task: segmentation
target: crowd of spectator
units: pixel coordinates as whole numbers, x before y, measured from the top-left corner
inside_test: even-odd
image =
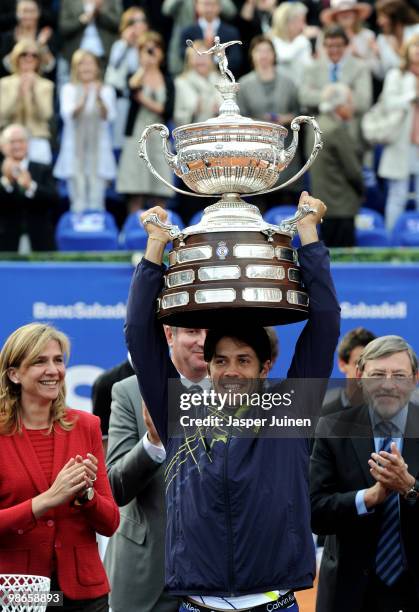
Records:
[[[3,131],[0,188],[0,250],[17,249],[16,236],[29,233],[33,248],[50,249],[54,238],[54,226],[67,207],[74,213],[111,210],[120,227],[128,214],[156,204],[175,208],[187,224],[194,209],[153,176],[138,157],[138,140],[146,124],[165,123],[169,128],[217,116],[220,99],[214,87],[220,76],[211,56],[198,55],[184,44],[189,37],[201,51],[210,47],[216,34],[224,41],[241,39],[244,45],[227,48],[228,65],[240,83],[239,104],[243,115],[289,126],[293,117],[307,113],[319,117],[325,131],[325,157],[334,161],[335,171],[326,163],[317,162],[309,175],[277,193],[256,200],[262,211],[277,204],[293,204],[302,188],[311,186],[315,195],[324,199],[331,210],[334,229],[323,236],[329,246],[352,246],[355,240],[354,217],[365,199],[364,171],[373,172],[387,198],[384,212],[389,232],[412,195],[410,179],[413,175],[413,198],[419,211],[419,11],[413,0],[378,0],[374,3],[341,0],[296,2],[271,0],[164,0],[159,2],[118,0],[10,0],[4,3],[0,24],[0,127]],[[33,163],[46,165],[56,180],[56,193],[49,198],[43,194],[43,217],[51,233],[48,240],[34,241],[30,218],[43,186],[34,178],[29,189],[22,187],[21,175]],[[390,141],[379,144],[366,141],[362,127],[363,119],[378,99],[390,117],[396,113],[402,118]],[[19,138],[29,141],[24,159],[10,162],[10,132],[4,136],[5,127],[20,126]],[[165,161],[158,135],[149,144],[149,158],[168,182],[175,180]],[[310,134],[303,134],[305,143],[281,178],[281,183],[295,173],[310,150]],[[14,217],[13,240],[6,238]]]

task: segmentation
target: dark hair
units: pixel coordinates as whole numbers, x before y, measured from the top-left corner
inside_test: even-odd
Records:
[[[375,334],[365,328],[360,326],[351,330],[344,335],[338,346],[338,357],[346,363],[349,363],[351,352],[356,348],[360,346],[364,347],[377,337]]]
[[[419,15],[415,8],[403,0],[378,0],[375,4],[375,8],[377,15],[381,13],[385,15],[389,18],[393,32],[396,24],[410,25],[417,24],[419,19]]]
[[[335,24],[328,26],[324,31],[324,41],[325,41],[329,38],[340,38],[344,40],[346,47],[349,43],[349,39],[345,31],[340,25]]]
[[[249,57],[252,67],[254,67],[252,56],[254,49],[260,44],[265,43],[269,45],[273,53],[274,57],[274,64],[277,64],[277,59],[275,47],[271,39],[265,35],[261,34],[262,35],[257,35],[253,37],[250,43],[249,50]]]
[[[271,347],[271,358],[270,356],[271,364],[271,368],[277,359],[279,355],[279,340],[275,328],[270,326],[264,328],[267,334],[270,341]]]
[[[271,360],[271,343],[267,333],[264,327],[257,326],[249,329],[239,328],[221,328],[211,329],[208,331],[204,345],[204,359],[207,363],[211,361],[214,356],[217,344],[223,338],[228,337],[239,341],[251,347],[255,352],[262,367],[267,360]]]

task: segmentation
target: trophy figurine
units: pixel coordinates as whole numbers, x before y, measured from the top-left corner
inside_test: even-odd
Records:
[[[311,166],[322,147],[321,133],[315,118],[306,116],[296,117],[291,123],[293,138],[288,148],[283,144],[288,131],[282,126],[241,116],[236,100],[239,85],[229,69],[225,49],[242,41],[220,42],[219,37],[215,37],[213,46],[206,51],[195,51],[202,54],[213,54],[222,78],[217,88],[222,98],[219,115],[204,122],[180,126],[172,131],[177,154],[172,154],[168,147],[169,129],[161,123],[147,126],[141,137],[139,154],[155,177],[179,194],[203,198],[221,197],[216,203],[206,207],[200,222],[181,231],[177,226],[162,223],[156,215],[150,214],[144,223],[153,223],[167,230],[173,242],[173,248],[169,253],[169,266],[165,276],[165,286],[158,300],[157,315],[163,322],[174,326],[207,328],[228,323],[229,316],[235,323],[256,320],[263,325],[285,324],[306,319],[308,311],[308,297],[301,282],[296,252],[291,243],[299,220],[312,212],[309,206],[300,206],[294,216],[276,225],[266,223],[257,207],[243,200],[243,196],[260,195],[276,191],[295,181]],[[152,165],[147,155],[147,138],[154,130],[160,134],[166,160],[170,167],[192,192],[180,189],[167,182]],[[314,145],[308,160],[296,174],[283,184],[277,185],[280,173],[291,163],[298,145],[300,126],[306,122],[314,129]],[[191,40],[186,45],[194,48]]]

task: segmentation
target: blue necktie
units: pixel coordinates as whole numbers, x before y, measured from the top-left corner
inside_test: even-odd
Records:
[[[332,83],[334,83],[338,81],[338,64],[333,64],[331,68],[330,75],[330,79]]]
[[[388,586],[392,586],[404,571],[400,529],[399,510],[399,501],[397,493],[392,493],[382,505],[382,513],[376,557],[376,575]],[[392,437],[390,436],[384,439],[381,449],[390,453],[391,449]]]

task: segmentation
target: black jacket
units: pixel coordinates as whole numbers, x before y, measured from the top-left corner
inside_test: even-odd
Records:
[[[316,440],[311,460],[310,476],[313,532],[327,536],[321,565],[317,601],[317,612],[354,612],[362,609],[364,597],[370,576],[374,570],[380,523],[380,508],[366,515],[358,516],[355,501],[357,491],[370,487],[376,482],[370,474],[368,462],[371,453],[375,451],[374,440],[367,407],[363,406],[342,411],[324,418],[323,431],[330,435]],[[419,594],[419,501],[412,505],[400,497],[400,514],[402,538],[408,566]],[[419,478],[419,411],[413,403],[409,408],[402,454],[411,474]]]

